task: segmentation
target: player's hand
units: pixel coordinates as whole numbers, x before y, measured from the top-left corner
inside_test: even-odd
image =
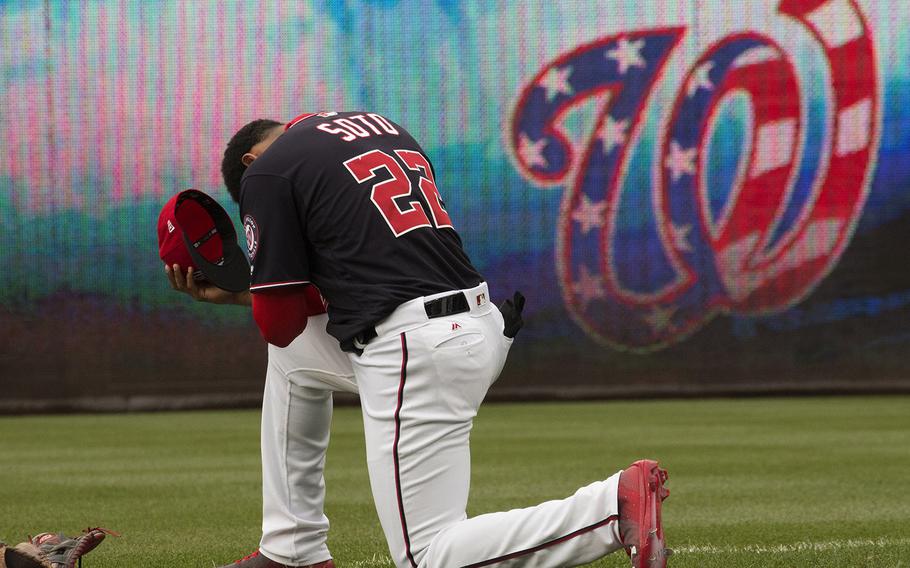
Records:
[[[184,275],[180,265],[175,264],[171,266],[165,265],[165,271],[170,284],[174,290],[187,294],[197,301],[218,304],[251,305],[251,298],[249,291],[233,293],[206,282],[199,282],[195,280],[193,267],[189,267]]]

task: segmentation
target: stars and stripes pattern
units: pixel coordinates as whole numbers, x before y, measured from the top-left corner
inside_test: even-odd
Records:
[[[615,222],[623,206],[621,190],[631,146],[649,99],[667,61],[687,30],[674,28],[625,33],[583,45],[545,65],[523,90],[508,129],[516,165],[523,176],[544,187],[570,182],[560,215],[557,266],[568,312],[589,335],[612,346],[642,351],[663,347],[692,333],[720,312],[767,313],[784,309],[805,297],[833,267],[848,242],[866,199],[880,126],[880,105],[872,35],[856,0],[780,0],[779,13],[804,26],[820,44],[829,62],[831,132],[813,138],[820,147],[807,149],[800,84],[787,52],[768,36],[746,30],[726,37],[709,47],[684,77],[652,167],[658,169],[653,227],[631,230]],[[748,95],[751,120],[740,171],[719,209],[707,201],[712,192],[703,168],[710,139],[708,126],[719,106],[733,93]],[[561,123],[569,111],[594,97],[601,111],[584,146],[572,142]],[[795,191],[799,164],[818,156],[812,191]]]
[[[561,223],[563,248],[558,255],[561,265],[559,270],[566,302],[580,324],[597,332],[600,322],[622,316],[623,308],[612,302],[617,293],[617,279],[604,261],[609,255],[603,248],[608,241],[615,209],[618,177],[652,86],[656,83],[673,49],[684,35],[681,27],[618,35],[583,46],[545,66],[525,89],[514,116],[511,133],[517,165],[524,175],[543,185],[563,182],[573,167],[583,163],[584,170],[577,185],[566,195]],[[563,131],[561,120],[567,111],[591,97],[598,97],[606,101],[586,147],[577,147]],[[672,309],[642,313],[641,323],[652,322],[657,329],[671,326]],[[681,227],[676,234],[683,247],[691,227]]]
[[[562,131],[560,121],[567,110],[589,97],[611,93],[615,96],[598,136],[601,152],[609,156],[624,149],[630,128],[652,81],[672,47],[676,45],[682,33],[680,27],[663,30],[623,34],[582,46],[545,66],[524,90],[514,113],[510,135],[518,168],[528,177],[542,183],[562,181],[572,165],[576,148]]]

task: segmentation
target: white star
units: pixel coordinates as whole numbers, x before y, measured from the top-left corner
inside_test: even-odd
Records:
[[[601,141],[603,146],[603,152],[606,154],[612,151],[614,147],[624,144],[626,140],[626,131],[628,127],[628,120],[616,121],[608,115],[606,119],[598,133],[598,137]]]
[[[688,239],[693,225],[688,224],[680,226],[671,223],[670,230],[674,249],[681,252],[692,252],[692,247]]]
[[[677,309],[676,307],[670,306],[663,308],[658,305],[655,305],[651,313],[647,315],[643,318],[651,327],[654,332],[662,331],[672,325],[672,319]]]
[[[606,201],[592,202],[587,195],[583,195],[581,203],[578,206],[572,213],[572,219],[581,225],[581,230],[583,234],[587,234],[592,228],[598,227],[603,227],[605,220],[605,213],[607,205]]]
[[[620,74],[625,74],[630,67],[645,67],[646,63],[641,54],[641,50],[644,46],[645,41],[643,39],[631,42],[624,38],[619,40],[617,48],[606,52],[606,57],[617,62]]]
[[[549,165],[546,159],[542,154],[543,150],[547,143],[547,139],[541,139],[535,142],[530,139],[527,135],[521,133],[519,139],[519,144],[518,153],[522,161],[527,167],[532,168],[539,166],[545,168]]]
[[[678,143],[674,141],[671,144],[671,152],[663,165],[671,171],[673,182],[677,182],[683,175],[694,175],[696,171],[695,162],[698,148],[682,149]]]
[[[700,89],[712,90],[715,86],[708,75],[714,66],[714,62],[706,62],[706,63],[697,68],[691,78],[687,88],[687,93],[690,98],[694,96]]]
[[[546,98],[548,102],[552,101],[555,97],[561,94],[571,95],[574,91],[569,82],[569,77],[573,70],[571,66],[560,68],[554,66],[547,71],[537,84],[546,90]]]
[[[603,298],[605,295],[604,285],[602,277],[593,277],[586,265],[581,265],[579,272],[579,279],[572,284],[572,289],[575,295],[578,296],[583,309],[593,300]]]

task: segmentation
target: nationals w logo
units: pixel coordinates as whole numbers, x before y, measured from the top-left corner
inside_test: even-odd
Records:
[[[776,13],[807,33],[827,61],[821,91],[806,93],[789,52],[771,37],[755,31],[730,34],[711,45],[689,68],[669,113],[664,116],[651,161],[655,170],[643,178],[651,185],[647,219],[632,223],[623,216],[634,206],[623,187],[633,169],[631,147],[653,102],[649,99],[663,76],[667,62],[688,31],[681,27],[627,32],[586,44],[547,63],[522,91],[507,136],[520,174],[542,186],[566,185],[558,228],[557,267],[565,303],[572,317],[594,338],[612,346],[639,351],[658,349],[685,338],[720,312],[756,315],[779,312],[802,300],[830,272],[847,246],[868,194],[880,129],[880,97],[872,32],[855,0],[780,0]],[[711,148],[724,109],[738,101],[745,110],[732,138],[739,148],[725,192],[717,190]],[[598,108],[590,137],[582,142],[571,140],[564,123],[569,112],[594,100]],[[809,97],[825,96],[827,108],[818,136],[807,133]]]

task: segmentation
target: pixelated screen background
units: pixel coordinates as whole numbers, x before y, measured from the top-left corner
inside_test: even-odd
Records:
[[[497,303],[518,289],[528,297],[524,328],[493,394],[516,397],[890,390],[910,387],[910,269],[910,4],[904,0],[614,0],[564,2],[400,0],[238,2],[234,1],[0,0],[0,128],[3,150],[0,166],[0,398],[9,406],[71,403],[100,408],[225,404],[256,399],[261,389],[267,351],[246,308],[202,305],[169,289],[157,253],[155,220],[167,197],[188,186],[208,191],[237,216],[220,179],[219,162],[226,142],[239,126],[257,117],[289,120],[304,111],[376,111],[403,125],[421,142],[435,166],[438,185],[470,257],[487,278]]]

